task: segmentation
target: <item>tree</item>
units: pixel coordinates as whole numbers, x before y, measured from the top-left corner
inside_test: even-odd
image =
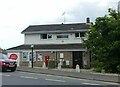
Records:
[[[112,9],[108,9],[109,15],[105,15],[104,17],[100,17],[96,18],[96,19],[95,23],[91,25],[91,29],[88,33],[88,39],[84,41],[85,44],[90,52],[91,52],[92,57],[91,61],[92,60],[91,64],[93,68],[94,68],[98,71],[101,71],[103,69],[107,72],[119,72],[120,74],[120,16],[119,12],[116,12],[118,11]]]

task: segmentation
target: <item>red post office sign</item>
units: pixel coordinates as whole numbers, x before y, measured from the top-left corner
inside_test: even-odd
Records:
[[[11,54],[10,57],[10,59],[17,60],[18,56],[15,54]]]

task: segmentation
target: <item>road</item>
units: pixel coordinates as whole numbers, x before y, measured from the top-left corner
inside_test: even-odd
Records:
[[[2,85],[117,85],[117,83],[106,82],[91,80],[81,79],[68,77],[58,76],[53,75],[41,74],[32,73],[26,72],[22,72],[17,71],[13,72],[3,72],[2,75]]]

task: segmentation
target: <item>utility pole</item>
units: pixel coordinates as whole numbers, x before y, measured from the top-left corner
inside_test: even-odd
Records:
[[[34,61],[33,56],[33,51],[34,45],[31,45],[32,53],[32,59],[31,61],[32,65],[32,69],[33,67],[33,59]]]

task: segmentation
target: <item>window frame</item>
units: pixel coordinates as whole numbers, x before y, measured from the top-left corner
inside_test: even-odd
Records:
[[[80,32],[78,33],[77,31],[75,34],[75,39],[76,38],[80,38]],[[77,33],[78,35],[77,37],[76,35]]]
[[[86,33],[87,32],[80,32],[80,37],[85,37]]]
[[[47,39],[47,34],[40,34],[40,39],[43,39],[43,40],[46,39]],[[45,38],[43,38],[43,35],[46,35]]]
[[[40,39],[44,40],[48,39],[52,39],[52,34],[40,34]],[[46,35],[44,39],[42,35]],[[49,36],[50,36],[50,37],[49,38]]]
[[[52,38],[52,34],[47,34],[47,39],[53,39]],[[50,38],[49,37],[50,35]]]
[[[86,33],[85,31],[81,31],[81,32],[78,33],[77,31],[75,34],[75,38],[78,38],[85,37]],[[79,36],[76,35],[77,33],[78,35]],[[81,35],[81,33],[82,33],[82,34]]]
[[[57,34],[56,37],[57,39],[68,39],[69,37],[69,35],[67,34]],[[58,37],[59,35],[59,38]],[[61,37],[60,38],[60,36],[61,36]]]

